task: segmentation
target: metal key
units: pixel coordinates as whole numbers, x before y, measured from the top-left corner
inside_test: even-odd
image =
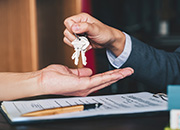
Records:
[[[72,59],[75,59],[74,64],[77,65],[78,65],[80,52],[83,45],[79,43],[79,40],[77,39],[73,41],[72,44],[74,47],[75,51],[72,56]]]
[[[87,38],[85,37],[80,38],[83,40],[84,44],[84,45],[81,50],[81,52],[82,64],[85,65],[88,63],[86,61],[87,59],[85,55],[86,50],[87,52],[87,48],[89,45],[90,44]]]
[[[74,65],[78,65],[79,57],[81,51],[82,62],[84,66],[85,65],[87,64],[86,59],[85,53],[87,49],[86,49],[89,45],[90,44],[87,38],[83,36],[81,36],[76,39],[71,43],[74,47],[75,51],[72,56],[72,59],[75,59],[74,63],[76,64]]]
[[[80,52],[80,49],[75,49],[75,51],[72,56],[72,59],[75,59],[74,64],[77,65],[78,65]]]
[[[81,50],[81,52],[82,64],[85,65],[87,64],[86,59],[87,59],[85,55],[86,50],[84,51],[85,50]]]

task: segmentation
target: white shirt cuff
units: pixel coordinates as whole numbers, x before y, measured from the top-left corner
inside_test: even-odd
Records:
[[[125,46],[123,51],[117,58],[110,50],[106,50],[107,57],[112,66],[116,68],[120,68],[127,60],[132,50],[132,42],[130,36],[124,32],[122,33],[124,33],[126,38],[125,42]]]

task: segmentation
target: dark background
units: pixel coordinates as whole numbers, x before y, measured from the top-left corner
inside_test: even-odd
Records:
[[[92,15],[104,23],[108,25],[116,28],[129,34],[154,47],[168,51],[174,51],[180,44],[180,4],[180,0],[92,0]],[[130,78],[125,78],[127,79],[122,80],[115,84],[98,92],[100,94],[122,93],[142,91],[149,91],[154,93],[161,92],[166,92],[166,89],[162,90],[157,89],[152,86],[142,84],[141,82]],[[96,50],[96,60],[97,72],[103,72],[109,69],[108,62],[105,52],[105,50]],[[168,27],[165,34],[161,33],[161,22],[164,21]]]

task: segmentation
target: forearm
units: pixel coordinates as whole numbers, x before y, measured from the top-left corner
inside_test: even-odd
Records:
[[[11,100],[21,98],[33,96],[39,95],[41,94],[41,90],[40,90],[38,82],[39,78],[39,72],[29,72],[27,73],[0,73],[0,99],[1,101],[6,100]]]
[[[162,89],[166,89],[167,85],[170,84],[179,84],[180,82],[180,78],[179,80],[180,74],[180,67],[179,69],[180,63],[180,54],[176,52],[164,52],[166,51],[156,49],[134,38],[132,38],[132,51],[127,61],[126,62],[122,67],[127,67],[125,66],[132,67],[135,71],[132,77],[136,78],[135,79],[140,81],[146,84],[146,85]]]

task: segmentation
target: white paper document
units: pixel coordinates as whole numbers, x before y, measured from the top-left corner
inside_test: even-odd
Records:
[[[153,94],[148,92],[141,92],[139,93],[119,94],[115,95],[97,96],[80,97],[66,98],[44,99],[40,100],[16,101],[4,101],[1,106],[3,112],[5,112],[7,116],[11,121],[12,122],[20,122],[46,120],[62,119],[79,118],[95,116],[107,115],[122,114],[145,113],[144,112],[167,111],[167,101],[163,100],[162,99],[162,98],[153,97]],[[89,104],[92,103],[100,103],[104,104],[102,105],[98,108],[79,112],[75,112],[63,114],[52,115],[48,116],[30,117],[23,117],[21,116],[22,114],[34,111],[41,110],[49,108],[60,107],[75,105],[80,104]]]

